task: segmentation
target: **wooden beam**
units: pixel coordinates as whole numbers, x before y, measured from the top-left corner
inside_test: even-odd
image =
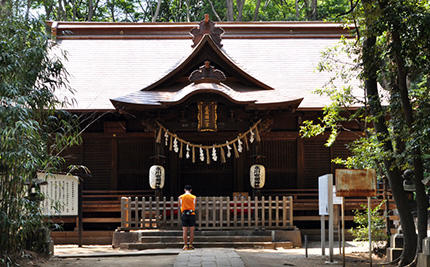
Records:
[[[152,132],[135,132],[131,133],[116,133],[116,138],[154,138],[154,133]],[[112,138],[112,134],[109,134],[100,132],[98,133],[83,133],[83,137],[86,138]]]
[[[114,133],[112,140],[112,170],[111,185],[111,189],[114,190],[118,188],[118,139],[117,139],[115,134]]]

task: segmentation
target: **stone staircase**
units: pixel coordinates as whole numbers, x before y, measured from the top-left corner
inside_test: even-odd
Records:
[[[221,247],[228,248],[264,248],[268,249],[283,248],[291,248],[301,245],[300,234],[300,230],[294,233],[295,238],[291,238],[291,231],[274,230],[274,231],[237,230],[207,231],[203,230],[201,231],[195,231],[194,247],[199,248]],[[120,249],[135,249],[139,250],[148,249],[173,248],[182,248],[183,244],[182,235],[182,231],[176,230],[142,230],[144,231],[126,232],[115,232],[113,239],[113,247],[120,247]],[[297,240],[297,232],[299,237]]]

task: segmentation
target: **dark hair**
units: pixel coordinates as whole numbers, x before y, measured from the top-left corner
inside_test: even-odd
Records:
[[[192,186],[190,185],[186,185],[185,184],[184,189],[188,191],[192,190]]]

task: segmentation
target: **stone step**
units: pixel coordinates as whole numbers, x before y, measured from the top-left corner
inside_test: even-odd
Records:
[[[196,230],[195,232],[195,236],[270,236],[272,235],[272,231],[243,230],[222,230],[214,231],[200,230]],[[182,230],[146,230],[138,232],[142,236],[182,236]]]
[[[195,242],[272,242],[272,237],[270,236],[195,236]],[[163,243],[170,242],[182,242],[182,236],[142,236],[140,240],[143,243],[150,243],[159,242]]]
[[[292,242],[285,241],[287,242],[194,242],[193,244],[195,248],[223,247],[226,248],[263,248],[267,249],[284,248],[293,248]],[[137,250],[150,249],[175,248],[182,248],[183,244],[182,242],[170,242],[164,243],[159,242],[155,243],[120,243],[120,249],[133,249]]]

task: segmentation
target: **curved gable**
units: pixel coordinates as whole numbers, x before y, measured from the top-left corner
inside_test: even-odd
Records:
[[[165,76],[154,83],[141,90],[144,91],[178,91],[191,83],[188,78],[191,73],[199,68],[205,61],[209,61],[215,68],[220,70],[225,74],[226,79],[223,83],[237,91],[273,90],[273,88],[260,81],[253,77],[243,70],[227,55],[223,49],[220,49],[209,34],[204,34],[200,41],[189,56]]]

